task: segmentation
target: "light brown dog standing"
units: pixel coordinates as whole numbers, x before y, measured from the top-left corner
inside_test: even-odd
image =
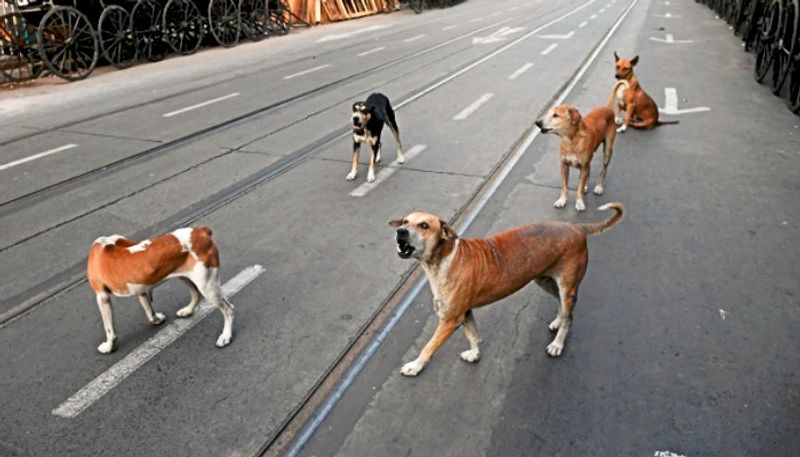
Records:
[[[559,302],[557,316],[549,325],[550,330],[557,331],[555,338],[546,348],[548,354],[555,357],[561,355],[572,321],[572,312],[577,299],[578,289],[588,265],[587,236],[607,230],[619,222],[623,215],[623,204],[610,203],[598,208],[602,210],[613,208],[616,214],[602,223],[592,224],[578,224],[549,221],[517,227],[485,239],[461,239],[448,224],[432,214],[414,212],[399,220],[392,221],[388,224],[396,229],[397,252],[400,258],[416,258],[425,271],[433,293],[435,311],[440,321],[433,336],[415,360],[404,365],[401,370],[402,375],[415,376],[426,366],[434,354],[459,326],[463,325],[471,349],[461,353],[461,359],[472,364],[480,359],[479,345],[480,341],[472,309],[495,302],[515,292],[533,280]]]
[[[638,55],[631,59],[620,58],[614,51],[615,63],[615,76],[618,81],[613,85],[607,106],[613,109],[615,121],[619,127],[616,132],[624,132],[629,125],[635,128],[644,129],[650,129],[660,124],[677,124],[679,121],[659,121],[659,108],[654,100],[644,91],[634,73],[633,68],[637,64],[639,59]],[[619,113],[624,110],[626,115],[621,119]]]
[[[566,206],[568,190],[569,172],[570,166],[580,169],[580,176],[575,207],[579,211],[585,211],[584,195],[588,189],[588,181],[593,155],[599,145],[603,143],[603,163],[601,172],[593,192],[597,195],[601,195],[604,191],[604,184],[608,166],[611,160],[616,132],[614,122],[614,115],[610,108],[602,107],[596,108],[583,118],[575,106],[564,104],[553,108],[535,123],[544,133],[553,132],[561,138],[559,153],[559,158],[561,177],[561,195],[554,203],[554,207],[561,208]]]

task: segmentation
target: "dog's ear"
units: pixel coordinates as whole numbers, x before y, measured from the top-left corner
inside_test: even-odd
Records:
[[[403,223],[401,219],[399,219],[395,220],[389,221],[388,225],[391,227],[395,228],[399,227],[403,225]]]
[[[572,106],[569,109],[570,120],[573,125],[577,125],[581,122],[582,117],[580,113],[576,107]]]
[[[637,62],[638,64],[639,56],[637,55],[632,59],[631,60],[631,67],[636,66]]]
[[[441,238],[453,240],[458,238],[458,234],[444,221],[440,219],[439,221],[441,229]]]
[[[615,62],[619,61],[620,58],[619,57],[616,52],[615,50],[614,53]]]

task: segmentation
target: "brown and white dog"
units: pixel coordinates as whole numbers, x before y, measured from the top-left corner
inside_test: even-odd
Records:
[[[615,65],[615,77],[618,81],[614,84],[607,104],[608,108],[613,108],[615,120],[619,127],[616,132],[624,132],[630,126],[641,129],[650,129],[660,124],[677,124],[679,121],[659,121],[659,109],[654,100],[644,91],[634,73],[633,68],[637,64],[639,59],[638,55],[631,59],[620,58],[614,51]],[[620,118],[620,113],[623,109],[625,113],[624,118]]]
[[[107,340],[98,346],[98,352],[106,354],[115,350],[116,336],[114,328],[110,295],[120,297],[137,296],[151,325],[159,325],[165,320],[164,315],[153,311],[151,290],[168,278],[178,277],[190,288],[191,302],[176,312],[178,317],[188,317],[192,315],[202,295],[221,310],[224,320],[223,330],[216,343],[219,348],[229,344],[232,338],[233,306],[222,294],[219,276],[219,255],[217,247],[211,237],[212,233],[208,227],[180,228],[168,234],[139,242],[129,240],[120,235],[97,238],[90,249],[87,264],[87,275],[90,286],[95,292]]]
[[[616,132],[614,122],[614,114],[609,108],[603,107],[596,108],[583,118],[577,108],[571,105],[563,104],[553,108],[534,123],[545,133],[552,132],[558,135],[561,139],[559,151],[559,160],[561,176],[561,195],[554,203],[555,208],[562,208],[566,206],[568,190],[569,172],[570,166],[580,169],[580,176],[575,207],[579,211],[585,211],[584,195],[588,189],[587,185],[593,155],[599,145],[603,143],[603,163],[600,175],[593,191],[596,195],[602,195],[608,166],[611,160]]]
[[[461,358],[470,364],[480,359],[479,345],[480,341],[472,309],[495,302],[515,292],[533,280],[559,302],[557,316],[549,325],[550,330],[557,331],[555,338],[545,349],[553,357],[561,355],[572,320],[572,312],[577,299],[578,289],[588,265],[587,236],[605,231],[619,222],[623,214],[623,204],[610,203],[598,208],[602,210],[613,208],[617,213],[602,223],[592,224],[578,224],[549,221],[517,227],[484,239],[461,239],[448,224],[432,214],[414,212],[400,220],[391,221],[389,225],[396,228],[397,251],[400,258],[416,258],[426,272],[434,297],[434,309],[440,321],[433,336],[415,360],[404,365],[401,370],[402,375],[414,376],[423,370],[434,354],[459,326],[463,325],[471,349],[461,353]]]

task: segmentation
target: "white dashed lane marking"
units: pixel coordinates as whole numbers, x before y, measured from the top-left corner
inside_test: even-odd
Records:
[[[508,78],[509,80],[513,80],[515,79],[524,73],[528,70],[534,65],[530,62],[525,64],[511,74]]]
[[[466,119],[494,96],[494,93],[485,93],[470,105],[454,116],[453,120],[464,120]]]
[[[203,107],[225,100],[236,97],[241,94],[237,92],[235,92],[230,94],[200,103],[174,111],[164,114],[162,117],[168,118],[196,109]]]
[[[68,144],[62,146],[39,153],[20,159],[0,165],[0,171],[8,169],[34,160],[77,147],[77,144]]]
[[[547,55],[553,51],[558,45],[557,43],[553,43],[540,53],[542,54],[540,55]]]
[[[172,322],[84,387],[51,412],[54,415],[67,418],[74,418],[124,380],[160,352],[201,321],[217,308],[207,300],[202,300],[192,317],[177,319]],[[246,268],[222,286],[223,296],[228,297],[234,295],[255,279],[266,270],[260,265],[255,265]],[[209,345],[214,343],[210,340]]]
[[[361,57],[377,52],[381,51],[386,49],[386,47],[378,47],[373,49],[359,53],[358,56]]]
[[[446,26],[441,29],[443,31],[445,31],[453,29],[457,27],[457,25],[448,25],[450,26]]]
[[[329,63],[324,65],[323,65],[312,68],[296,73],[285,76],[282,78],[285,80],[293,79],[293,78],[311,73],[322,69],[330,67]]]
[[[415,41],[420,39],[426,36],[425,34],[420,34],[403,40],[406,43]]]
[[[586,21],[581,22],[578,26],[580,28],[586,27],[585,26],[589,23]]]
[[[401,165],[396,159],[386,167],[383,168],[377,173],[375,181],[370,183],[366,182],[350,192],[349,196],[356,197],[363,197],[373,190],[381,183],[387,179],[399,169],[397,168]],[[406,163],[407,163],[426,148],[426,145],[416,145],[404,153]]]

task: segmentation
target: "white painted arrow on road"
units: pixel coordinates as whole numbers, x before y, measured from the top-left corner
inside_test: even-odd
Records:
[[[473,37],[473,44],[487,44],[499,42],[506,40],[508,36],[522,31],[525,27],[517,27],[511,28],[506,26],[498,30],[487,37]]]
[[[691,43],[695,42],[692,40],[675,40],[673,34],[666,34],[666,38],[664,39],[654,37],[650,37],[651,40],[668,44],[680,44]]]
[[[554,35],[556,34],[550,35],[540,35],[539,38],[546,39],[568,39],[572,37],[574,35],[575,31],[571,31],[567,34],[561,35]]]
[[[664,114],[673,115],[685,114],[710,111],[712,109],[708,107],[700,107],[684,109],[678,109],[678,97],[676,88],[667,87],[665,89],[665,108],[659,108],[659,111]]]

